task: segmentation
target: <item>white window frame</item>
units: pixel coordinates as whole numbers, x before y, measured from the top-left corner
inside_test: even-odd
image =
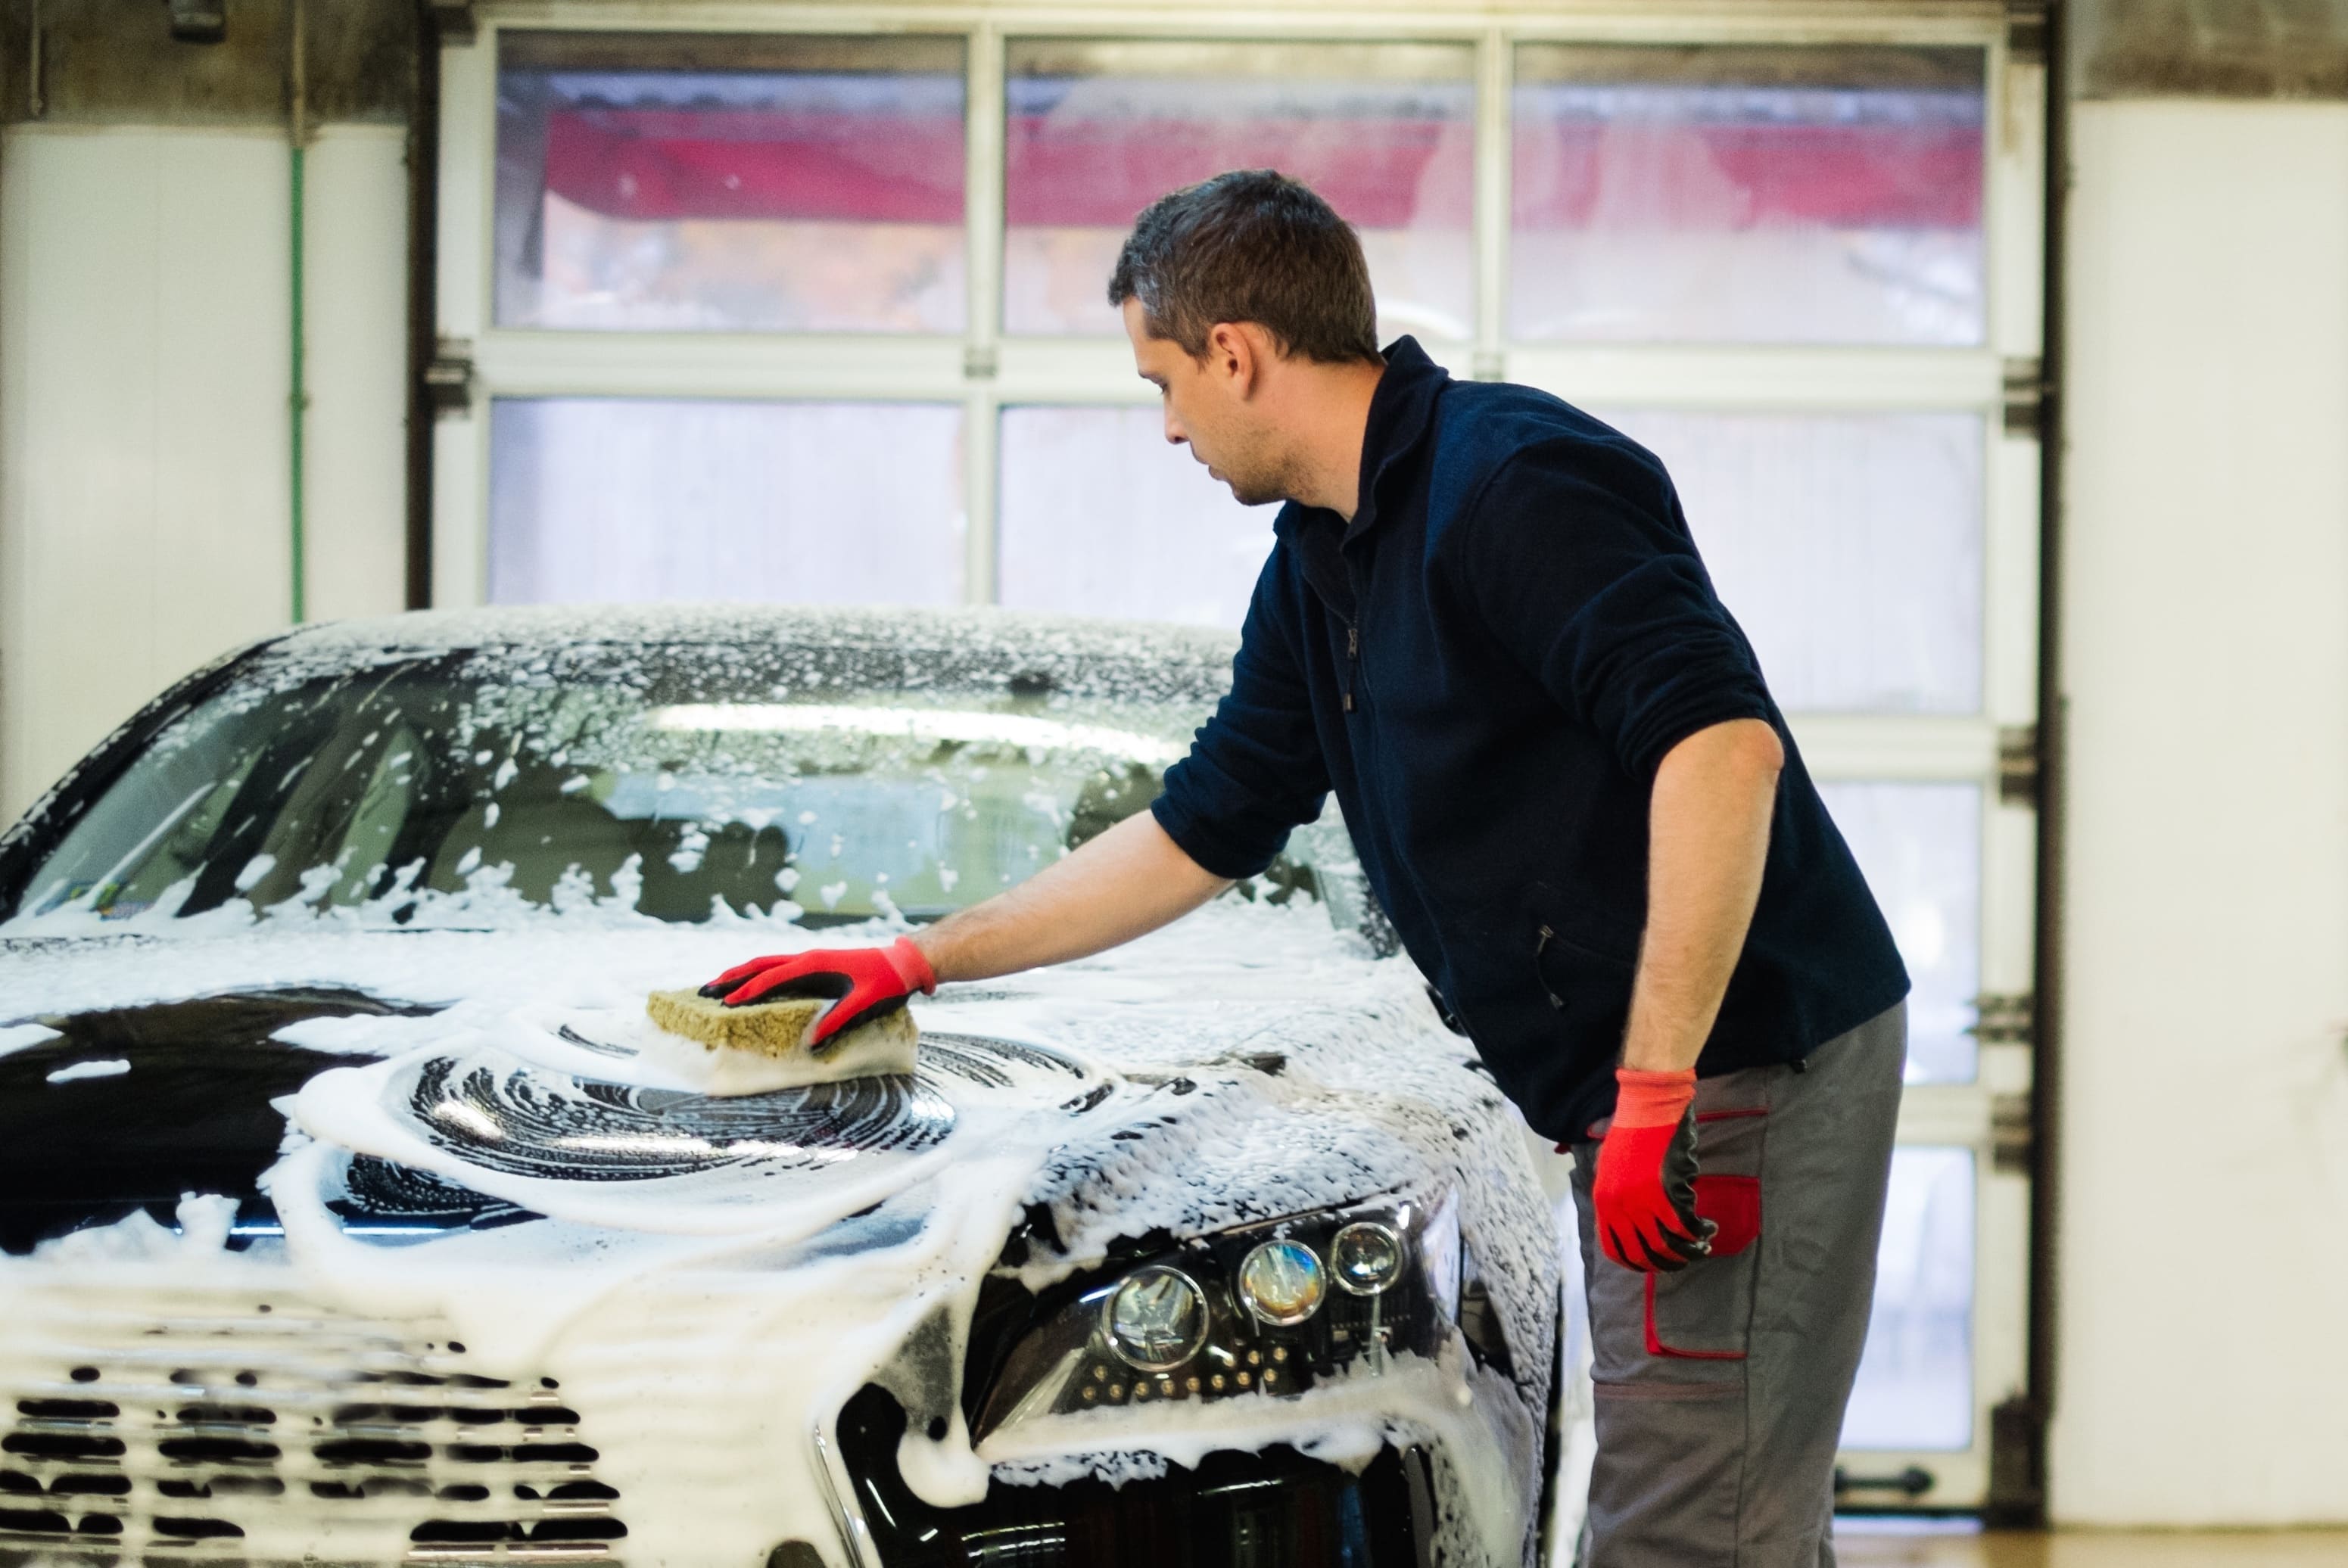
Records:
[[[442,50],[437,288],[439,333],[469,347],[475,377],[471,411],[440,418],[434,435],[434,604],[481,604],[487,595],[489,400],[501,396],[716,397],[957,403],[964,417],[967,598],[981,604],[996,597],[997,416],[1007,405],[1153,404],[1122,341],[1007,337],[1001,332],[1005,39],[1055,36],[1468,43],[1477,54],[1475,340],[1424,345],[1456,374],[1515,379],[1593,407],[1756,412],[1979,412],[1985,432],[1983,701],[1977,714],[1924,717],[1795,714],[1790,721],[1813,775],[1823,780],[1973,782],[1982,793],[1981,982],[1984,995],[2027,996],[2034,986],[2036,813],[2000,800],[2000,741],[2038,723],[2039,442],[2006,430],[2007,367],[2043,355],[2044,66],[2009,54],[2006,5],[1925,0],[1898,10],[1875,4],[1622,0],[1607,9],[1583,0],[1537,14],[1496,7],[1391,9],[1296,4],[1242,10],[1129,5],[607,4],[488,0],[478,6],[476,39]],[[1967,348],[1514,343],[1507,337],[1512,46],[1522,42],[1962,45],[1986,50],[1986,343]],[[498,35],[506,28],[838,35],[950,34],[967,40],[967,330],[961,335],[653,333],[499,328],[491,323]],[[2024,1391],[2027,1362],[2029,1178],[1994,1167],[1992,1112],[2026,1105],[2032,1080],[2028,1044],[1983,1040],[1976,1083],[1910,1087],[1899,1123],[1901,1143],[1970,1148],[1976,1169],[1973,1445],[1964,1452],[1849,1453],[1846,1465],[1867,1477],[1918,1466],[1934,1479],[1921,1495],[1854,1495],[1859,1507],[1966,1508],[1987,1501],[1992,1409]]]

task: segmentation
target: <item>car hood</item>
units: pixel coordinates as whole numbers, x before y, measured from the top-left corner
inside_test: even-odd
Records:
[[[11,1250],[142,1207],[163,1219],[188,1193],[234,1199],[243,1230],[266,1229],[270,1196],[287,1205],[283,1157],[307,1143],[327,1148],[325,1204],[346,1220],[502,1225],[529,1214],[636,1233],[809,1235],[961,1164],[1019,1155],[1033,1164],[1018,1205],[1036,1270],[1095,1262],[1117,1236],[1189,1233],[1441,1182],[1508,1113],[1465,1042],[1443,1030],[1406,961],[1374,959],[1313,911],[1230,901],[1113,955],[983,986],[949,986],[913,1005],[923,1037],[917,1073],[732,1098],[707,1093],[705,1052],[668,1048],[643,1014],[647,990],[692,983],[749,953],[809,945],[813,935],[785,926],[345,933],[273,926],[188,938],[137,936],[0,942],[0,1238]]]
[[[1322,910],[1227,900],[1103,958],[914,1000],[924,1043],[914,1076],[723,1100],[695,1090],[685,1065],[647,1054],[640,1023],[646,991],[692,983],[748,955],[816,942],[792,927],[542,927],[506,932],[337,932],[302,926],[0,943],[0,1202],[16,1218],[0,1291],[46,1326],[17,1351],[46,1367],[94,1322],[191,1321],[200,1303],[245,1337],[298,1309],[348,1333],[396,1322],[427,1365],[498,1379],[540,1378],[598,1424],[599,1475],[621,1488],[633,1529],[708,1532],[706,1482],[754,1453],[793,1477],[723,1529],[738,1547],[826,1530],[827,1424],[859,1387],[876,1381],[935,1420],[899,1455],[916,1490],[940,1507],[983,1494],[994,1460],[973,1449],[955,1399],[978,1280],[1011,1272],[1035,1292],[1178,1238],[1393,1194],[1447,1204],[1516,1356],[1513,1397],[1334,1416],[1305,1400],[1234,1409],[1211,1436],[1221,1446],[1320,1442],[1355,1456],[1443,1426],[1536,1419],[1547,1403],[1558,1275],[1552,1227],[1512,1112],[1437,1015],[1406,960],[1376,958],[1332,930]],[[1490,1542],[1510,1542],[1528,1499],[1484,1511]],[[1135,1429],[1111,1447],[1207,1441]],[[814,1433],[813,1446],[773,1445],[775,1430]]]

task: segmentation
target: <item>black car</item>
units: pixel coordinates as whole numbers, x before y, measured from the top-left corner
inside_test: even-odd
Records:
[[[1098,959],[916,999],[917,1071],[745,1094],[709,1055],[651,1025],[643,999],[757,953],[890,936],[1000,889],[1147,804],[1228,681],[1231,640],[1216,634],[1006,613],[615,609],[432,613],[296,630],[195,674],[113,735],[0,842],[0,1561],[866,1564],[1514,1564],[1570,1554],[1587,1395],[1560,1348],[1557,1231],[1520,1123],[1385,937],[1333,815],[1257,879],[1169,929]]]

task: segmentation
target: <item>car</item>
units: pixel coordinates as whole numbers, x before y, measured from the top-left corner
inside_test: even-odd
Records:
[[[644,999],[766,951],[882,939],[1008,886],[1148,803],[1230,680],[1228,634],[1015,613],[670,607],[453,610],[295,629],[191,675],[108,739],[0,840],[0,1561],[532,1562],[918,1568],[932,1564],[1511,1564],[1570,1558],[1589,1450],[1585,1355],[1563,1317],[1555,1173],[1384,927],[1333,813],[1260,876],[1164,930],[1099,958],[915,999],[916,1071],[775,1089],[649,1022]]]

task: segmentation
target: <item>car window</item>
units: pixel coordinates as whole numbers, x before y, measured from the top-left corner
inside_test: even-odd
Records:
[[[448,654],[351,671],[265,674],[228,688],[157,736],[33,871],[14,914],[187,915],[229,907],[406,923],[497,924],[505,919],[620,912],[689,923],[731,913],[829,924],[891,915],[927,919],[1003,890],[1150,802],[1212,703],[1206,692],[1137,701],[1016,671],[963,671],[941,680],[862,679],[853,659],[786,669],[785,662],[703,659],[679,649],[598,659],[591,650],[532,668],[506,656]],[[1284,888],[1310,882],[1303,866],[1284,862],[1274,878]]]

